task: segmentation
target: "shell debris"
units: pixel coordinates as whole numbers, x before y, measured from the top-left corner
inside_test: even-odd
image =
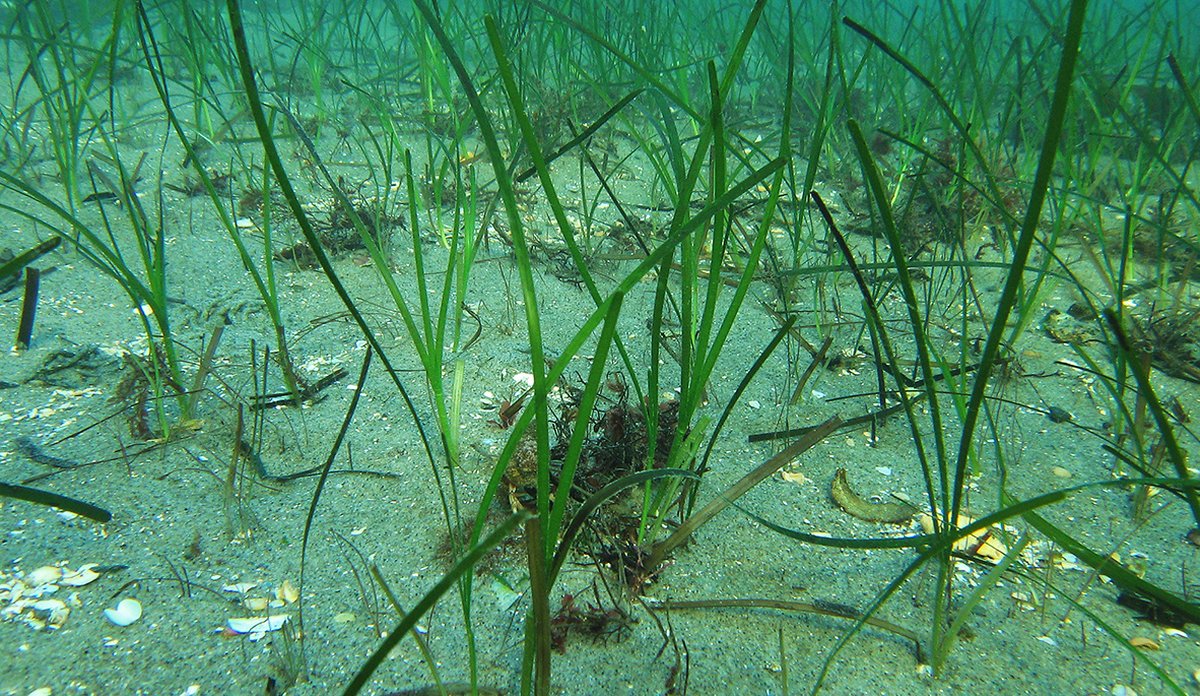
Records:
[[[63,587],[71,588],[84,586],[96,580],[101,574],[94,570],[99,564],[91,563],[80,566],[78,570],[70,570],[66,560],[53,565],[44,565],[26,573],[16,570],[9,572],[0,571],[0,620],[22,622],[36,630],[57,629],[63,627],[72,609],[83,605],[77,594],[73,592],[64,600],[54,596]]]
[[[266,633],[280,630],[290,619],[290,615],[282,614],[255,617],[243,617],[231,618],[227,620],[227,628],[235,634],[248,634],[250,640],[255,642],[264,637]]]
[[[289,604],[294,603],[298,600],[300,595],[298,590],[290,580],[285,579],[281,585],[275,590],[275,598]]]

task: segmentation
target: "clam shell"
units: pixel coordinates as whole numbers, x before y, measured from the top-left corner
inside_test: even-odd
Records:
[[[142,616],[142,605],[136,599],[126,598],[120,601],[115,608],[108,608],[104,610],[104,615],[109,621],[115,625],[125,627],[135,622]]]

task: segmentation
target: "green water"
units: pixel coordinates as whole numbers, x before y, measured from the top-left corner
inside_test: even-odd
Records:
[[[1200,664],[1193,576],[1200,512],[1193,476],[1200,375],[1200,211],[1194,163],[1200,152],[1195,2],[787,3],[188,3],[7,3],[0,11],[6,70],[0,77],[0,335],[33,321],[30,343],[0,360],[0,694],[367,693],[762,694],[803,693],[1194,693]]]

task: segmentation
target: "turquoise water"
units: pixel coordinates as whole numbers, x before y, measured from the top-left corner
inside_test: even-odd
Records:
[[[34,305],[28,268],[41,271],[30,345],[0,359],[0,693],[337,693],[362,684],[364,693],[1188,693],[1197,687],[1193,565],[1200,510],[1192,486],[1200,363],[1196,159],[1200,151],[1195,3],[1089,3],[1074,64],[1063,60],[1071,2],[791,4],[687,3],[441,3],[424,14],[411,2],[240,4],[244,53],[225,3],[10,3],[0,10],[7,70],[0,78],[0,335],[11,336]],[[470,549],[498,527],[494,551]]]

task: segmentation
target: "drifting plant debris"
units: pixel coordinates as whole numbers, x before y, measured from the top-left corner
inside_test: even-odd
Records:
[[[875,503],[863,498],[853,491],[848,482],[845,468],[838,468],[831,484],[831,496],[835,503],[850,515],[865,521],[892,524],[906,524],[911,521],[916,511],[914,507],[906,503]]]
[[[573,634],[585,636],[596,642],[605,642],[612,640],[619,642],[628,638],[635,622],[632,616],[625,610],[616,605],[605,608],[594,581],[591,589],[596,602],[581,605],[576,595],[564,594],[559,608],[550,621],[551,627],[551,647],[560,654],[565,654],[569,636]]]
[[[1136,612],[1136,618],[1163,627],[1183,630],[1189,622],[1189,617],[1157,600],[1129,591],[1121,591],[1116,599],[1116,603]]]
[[[123,404],[128,411],[127,420],[129,434],[140,440],[147,441],[161,438],[164,434],[155,423],[155,409],[161,408],[161,391],[158,385],[182,394],[185,390],[172,380],[163,352],[152,343],[147,359],[128,351],[123,354],[124,374],[108,403]]]

